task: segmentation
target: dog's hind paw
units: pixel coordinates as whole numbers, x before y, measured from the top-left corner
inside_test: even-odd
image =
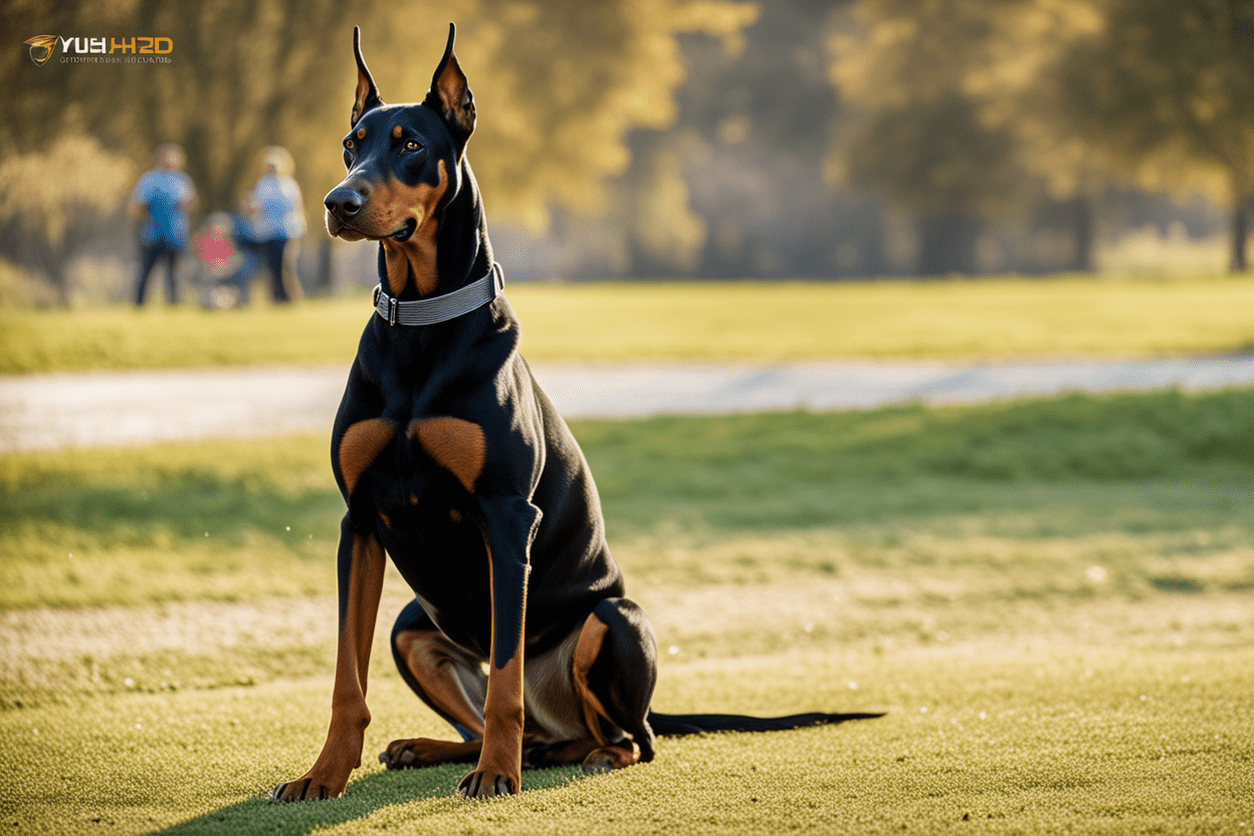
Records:
[[[638,744],[631,742],[627,744],[621,744],[599,748],[589,753],[584,759],[581,765],[582,771],[589,773],[604,772],[627,767],[640,761],[641,751]]]
[[[388,744],[387,748],[379,754],[379,760],[389,770],[420,768],[444,763],[465,762],[473,762],[478,758],[481,748],[480,741],[459,742],[437,740],[425,738],[395,740]]]

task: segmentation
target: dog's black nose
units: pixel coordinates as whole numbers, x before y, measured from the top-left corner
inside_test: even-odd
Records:
[[[338,187],[330,192],[326,197],[324,203],[328,210],[341,217],[351,217],[360,211],[365,200],[362,194],[352,189],[345,187]]]

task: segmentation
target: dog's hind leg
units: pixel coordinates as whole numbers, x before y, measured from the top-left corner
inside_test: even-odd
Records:
[[[484,727],[483,705],[486,697],[487,679],[479,659],[454,645],[439,632],[416,600],[403,609],[394,626],[391,640],[393,655],[402,677],[423,701],[457,730],[464,741],[443,741],[424,738],[404,739],[391,742],[380,756],[380,761],[390,769],[414,768],[440,763],[477,761],[481,750]]]
[[[656,680],[656,638],[643,610],[631,600],[619,598],[601,600],[583,625],[576,647],[572,667],[573,678],[583,704],[585,723],[598,745],[584,757],[582,764],[586,771],[599,771],[624,767],[639,761],[651,761],[654,755],[654,735],[646,719]],[[626,732],[631,740],[622,740],[617,730]]]

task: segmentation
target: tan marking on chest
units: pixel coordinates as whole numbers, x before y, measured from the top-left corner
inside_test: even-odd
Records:
[[[473,492],[474,486],[482,471],[486,456],[486,441],[481,427],[471,422],[451,417],[441,417],[413,421],[408,428],[408,436],[419,443],[422,447],[439,465],[453,474],[467,490]]]
[[[349,494],[351,495],[362,473],[374,461],[396,432],[396,423],[381,418],[364,420],[351,425],[343,434],[338,445],[337,456],[338,463]]]

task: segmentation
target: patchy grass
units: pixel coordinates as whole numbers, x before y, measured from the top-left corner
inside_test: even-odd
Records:
[[[1135,562],[1144,583],[1233,589],[1252,582],[1239,558],[1230,570],[1200,569],[1183,556],[1240,551],[1254,522],[1247,492],[1254,461],[1254,389],[1193,396],[1173,392],[1146,395],[1084,396],[965,408],[898,407],[851,413],[796,413],[576,423],[575,430],[596,473],[614,546],[675,582],[691,573],[694,584],[723,576],[782,581],[822,565],[840,569],[832,550],[862,554],[860,543],[882,541],[876,561],[914,541],[919,530],[962,544],[978,536],[1000,542],[1067,543],[1082,560],[1086,538],[1126,537],[1130,554],[1150,541],[1166,563]],[[0,607],[109,605],[208,599],[227,601],[333,592],[333,553],[343,506],[330,475],[325,438],[315,437],[164,444],[151,447],[8,454],[0,458],[0,554]],[[818,557],[746,557],[738,562],[675,559],[673,548],[720,550],[762,540],[784,555],[815,546],[782,548],[794,538],[828,538]],[[1202,535],[1212,545],[1188,545]]]
[[[235,600],[270,595],[302,595],[333,591],[333,557],[343,505],[330,474],[327,439],[309,436],[256,443],[218,441],[124,449],[67,450],[0,456],[0,507],[6,509],[0,524],[0,608],[118,604],[202,599]]]
[[[584,776],[570,769],[528,773],[518,798],[474,805],[452,797],[462,766],[386,774],[372,756],[395,736],[451,736],[393,672],[385,634],[406,597],[401,580],[389,570],[373,658],[366,756],[342,800],[309,805],[271,806],[263,794],[309,767],[326,733],[335,638],[334,539],[342,506],[330,479],[325,438],[306,437],[0,456],[0,732],[0,828],[22,833],[637,833],[926,832],[1243,833],[1254,827],[1254,745],[1248,726],[1254,711],[1254,503],[1250,503],[1253,390],[1197,395],[1080,396],[1002,405],[580,423],[574,427],[598,476],[616,554],[659,633],[661,674],[655,703],[664,712],[888,711],[878,720],[783,733],[662,740],[656,761],[611,775]]]
[[[452,796],[464,766],[386,774],[370,755],[396,736],[449,735],[386,668],[376,665],[365,761],[342,800],[295,806],[270,805],[263,793],[306,769],[322,743],[331,683],[325,674],[207,690],[119,694],[0,713],[0,762],[9,778],[0,823],[22,833],[431,833],[633,833],[930,832],[962,827],[965,832],[1240,833],[1249,827],[1254,792],[1248,719],[1254,707],[1254,658],[1248,619],[1217,644],[1189,626],[1175,632],[1181,646],[1158,642],[1166,627],[1132,644],[1079,637],[1060,646],[1026,635],[1013,624],[984,642],[912,643],[885,651],[818,641],[784,654],[694,661],[663,657],[656,703],[671,709],[718,708],[765,712],[805,707],[876,708],[890,712],[881,720],[767,735],[718,735],[661,742],[655,762],[610,775],[583,776],[570,769],[526,773],[522,795],[499,802],[465,803]]]
[[[568,285],[510,284],[507,292],[523,323],[525,354],[533,361],[606,362],[643,361],[774,361],[844,357],[909,357],[968,358],[1055,356],[1121,356],[1248,351],[1254,349],[1254,327],[1245,313],[1254,307],[1254,282],[1223,278],[1163,280],[1066,277],[1048,280],[1009,279],[816,283],[593,283]],[[190,307],[155,309],[103,308],[37,312],[0,309],[0,373],[275,364],[349,364],[370,308],[364,294],[336,300],[309,300],[290,308],[260,305],[247,310],[205,311]]]

